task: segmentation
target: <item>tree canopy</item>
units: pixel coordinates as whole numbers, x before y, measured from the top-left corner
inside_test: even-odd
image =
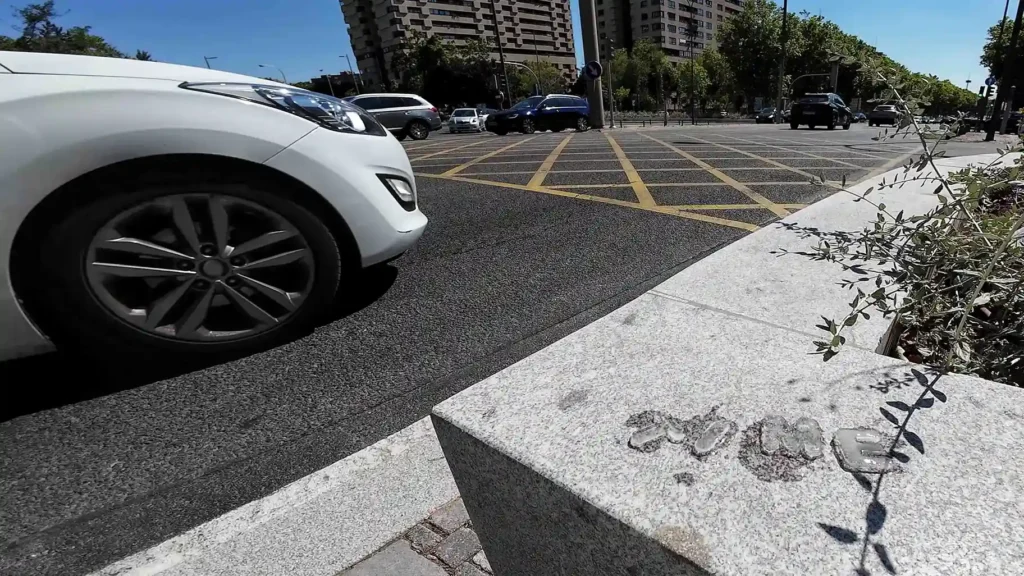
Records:
[[[995,24],[988,30],[986,43],[983,48],[980,63],[988,69],[993,77],[999,78],[1003,71],[1005,60],[1010,43],[1013,21],[1009,18]],[[1016,85],[1018,89],[1015,94],[1013,108],[1019,108],[1024,107],[1024,67],[1020,64],[1024,59],[1024,32],[1019,35],[1016,49],[1017,59],[1017,65],[1006,80],[1006,86]],[[1003,25],[1005,27],[1000,38],[1000,30]]]
[[[67,28],[59,26],[55,22],[62,14],[58,13],[54,0],[45,0],[44,2],[30,4],[14,10],[13,15],[20,23],[21,35],[15,38],[0,35],[0,50],[70,54],[123,58],[131,57],[114,47],[101,37],[91,33],[91,26],[78,26]],[[152,56],[146,51],[137,50],[134,58],[141,60],[152,60]]]

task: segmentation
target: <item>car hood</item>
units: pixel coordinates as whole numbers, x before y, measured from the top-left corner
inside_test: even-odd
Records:
[[[40,53],[14,52],[0,51],[0,65],[15,73],[114,77],[152,79],[185,82],[236,82],[286,86],[280,83],[250,76],[204,68],[157,62],[140,61],[131,59]]]

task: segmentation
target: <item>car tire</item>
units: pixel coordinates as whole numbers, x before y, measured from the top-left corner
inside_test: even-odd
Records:
[[[808,127],[810,130],[814,130],[816,127],[816,125],[814,124],[809,124]]]
[[[536,129],[533,121],[529,118],[524,118],[520,124],[520,132],[524,134],[531,134],[535,133]]]
[[[392,134],[398,139],[396,140],[402,141],[406,139],[407,135],[408,134],[404,131],[400,131]]]
[[[407,125],[405,132],[414,140],[424,140],[429,136],[430,128],[424,121],[414,120]]]
[[[852,120],[850,117],[846,117],[846,121],[842,126],[843,130],[849,130],[851,127]]]
[[[504,136],[508,134],[508,130],[504,129],[496,129],[494,130],[495,134],[496,134],[500,136]]]
[[[577,132],[585,132],[590,129],[589,120],[583,116],[579,116],[576,121],[576,128],[575,128]]]
[[[37,321],[56,343],[95,358],[131,359],[153,364],[201,362],[252,353],[286,343],[308,334],[325,311],[333,308],[344,266],[357,267],[353,241],[347,237],[340,242],[315,214],[319,207],[303,205],[306,192],[287,180],[245,173],[236,169],[202,168],[185,165],[120,173],[80,182],[74,194],[81,202],[42,237],[37,260],[48,264],[37,269],[39,279],[28,296],[30,310],[48,310]],[[285,254],[277,250],[302,249],[302,260],[267,268],[258,277],[254,268],[237,277],[237,260],[219,259],[214,271],[217,279],[203,277],[208,260],[192,268],[193,276],[137,278],[110,276],[109,283],[168,285],[166,291],[140,289],[137,293],[150,295],[148,314],[143,300],[134,303],[143,316],[133,321],[119,310],[127,303],[111,300],[114,290],[102,288],[96,278],[96,261],[149,262],[148,266],[171,267],[170,261],[137,254],[116,251],[105,253],[97,249],[113,242],[100,236],[111,231],[118,218],[137,213],[162,224],[178,221],[175,207],[157,217],[163,203],[184,202],[186,217],[204,242],[210,242],[213,217],[212,198],[221,203],[227,216],[234,209],[234,222],[226,216],[227,239],[237,241],[236,250],[252,238],[241,234],[251,214],[272,215],[295,235],[249,252],[250,264],[265,254]],[[180,334],[190,324],[192,336],[209,329],[230,332],[225,314],[217,320],[216,313],[234,313],[242,320],[264,318],[266,326],[247,335],[193,338]],[[169,227],[158,232],[165,239],[155,243],[182,251],[185,235]],[[182,291],[175,307],[167,307],[156,321],[168,322],[157,329],[143,324],[180,287]],[[260,296],[249,278],[258,279],[287,297],[274,303],[265,292]],[[203,313],[199,325],[190,320],[206,298],[209,313]],[[260,307],[267,316],[261,316],[241,300]],[[289,311],[294,299],[301,295],[301,303]],[[300,271],[294,282],[283,279]],[[136,226],[130,235],[144,236]],[[284,315],[271,321],[272,315],[282,310]],[[275,280],[264,274],[272,267]],[[203,213],[203,202],[208,202],[209,213]]]

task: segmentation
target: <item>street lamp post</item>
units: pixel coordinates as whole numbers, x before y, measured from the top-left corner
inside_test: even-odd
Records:
[[[607,41],[608,50],[607,65],[607,70],[609,97],[610,122],[609,127],[614,129],[614,115],[615,111],[614,92],[612,70],[612,63],[614,56],[614,38],[608,38]]]
[[[208,61],[212,60],[217,59],[217,56],[203,56],[204,60],[208,69],[210,69],[210,62]]]
[[[540,88],[539,79],[535,72],[531,68],[525,64],[516,62],[506,62],[506,65],[517,66],[527,69],[534,78],[535,82],[536,91],[540,94]]]
[[[508,78],[505,56],[502,44],[500,28],[497,16],[496,5],[495,0],[491,0],[490,4],[491,12],[494,28],[495,38],[499,55],[499,59],[502,71],[502,75],[506,92],[511,90]],[[511,95],[507,94],[509,101],[511,104]],[[501,105],[504,106],[504,99],[503,97]]]
[[[361,79],[361,75],[357,75],[352,66],[351,61],[347,54],[338,57],[344,57],[347,62],[349,67],[350,73],[353,77],[353,83],[356,90],[357,94],[360,94],[360,89],[359,85],[362,83]]]
[[[267,65],[263,64],[258,64],[258,67],[263,68],[274,68],[278,70],[282,77],[284,83],[287,84],[288,82],[286,76],[281,68],[271,64]]]
[[[1009,83],[1012,75],[1016,69],[1017,59],[1017,46],[1022,24],[1022,17],[1024,17],[1024,0],[1019,0],[1016,14],[1005,59],[1000,74],[995,105],[993,109],[993,114],[986,132],[985,141],[993,142],[995,132],[998,128],[1002,114],[1002,107],[1010,90]],[[983,122],[983,115],[979,118]],[[1005,19],[1001,25],[1005,23]]]

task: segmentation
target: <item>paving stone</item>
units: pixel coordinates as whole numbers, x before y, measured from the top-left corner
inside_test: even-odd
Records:
[[[457,576],[488,576],[488,574],[480,569],[476,566],[468,562],[461,565],[456,573]]]
[[[466,528],[461,528],[449,536],[436,548],[434,554],[447,565],[454,568],[471,558],[482,549],[480,542],[476,534],[473,530]]]
[[[483,550],[482,550],[472,557],[472,562],[478,566],[482,568],[488,572],[493,572],[489,562]]]
[[[338,576],[447,576],[445,570],[412,550],[408,542],[400,539],[378,552],[343,572]]]
[[[456,530],[463,525],[469,520],[469,515],[461,498],[457,498],[435,511],[428,519],[431,523],[440,528],[446,533],[450,533]]]
[[[430,551],[442,540],[442,536],[438,534],[423,524],[416,525],[406,532],[406,537],[410,542],[413,549],[421,552]]]

